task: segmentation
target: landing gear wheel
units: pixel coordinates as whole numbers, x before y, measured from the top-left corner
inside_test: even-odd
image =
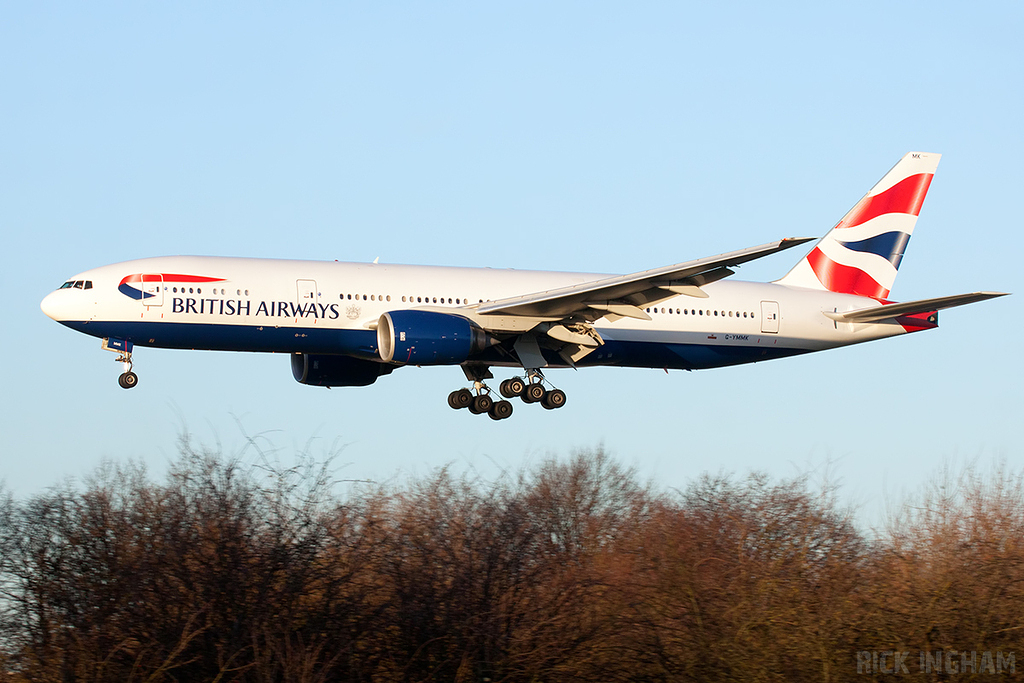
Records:
[[[460,409],[469,407],[473,400],[473,396],[472,392],[465,388],[451,392],[448,397],[448,405],[454,409]]]
[[[480,414],[488,412],[491,408],[494,402],[487,394],[482,394],[473,398],[469,406],[470,412],[474,414]]]
[[[495,421],[505,419],[511,416],[513,411],[513,406],[508,400],[501,400],[503,401],[494,402],[487,414]]]
[[[532,383],[526,386],[521,396],[523,401],[527,403],[534,403],[543,401],[547,392],[540,383]]]
[[[545,396],[541,401],[544,408],[549,410],[559,408],[565,405],[566,399],[566,395],[562,390],[554,389],[554,390],[547,392]]]
[[[503,381],[500,386],[500,393],[507,398],[513,398],[521,395],[525,389],[526,386],[522,379],[516,377]]]
[[[136,386],[138,382],[138,376],[133,372],[129,371],[119,375],[118,382],[121,387],[125,389],[130,389]]]

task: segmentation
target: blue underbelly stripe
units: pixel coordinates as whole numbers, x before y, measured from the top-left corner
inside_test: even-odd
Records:
[[[229,325],[203,323],[64,321],[63,325],[91,336],[124,339],[142,347],[181,349],[256,352],[339,354],[374,360],[378,358],[376,331],[370,330]],[[577,365],[581,367],[608,366],[694,370],[736,365],[801,354],[809,350],[779,347],[716,345],[609,340],[596,351],[583,358]],[[497,365],[511,365],[510,357],[493,347],[470,360]],[[551,366],[567,366],[555,351],[543,350],[545,357]]]

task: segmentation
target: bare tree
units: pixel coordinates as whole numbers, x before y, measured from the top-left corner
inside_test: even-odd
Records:
[[[443,470],[402,485],[353,487],[345,496],[335,495],[331,465],[302,456],[294,467],[273,466],[265,456],[248,468],[187,444],[163,483],[153,483],[138,465],[103,466],[79,488],[66,484],[21,502],[0,490],[0,671],[11,681],[162,681],[189,680],[276,682],[361,681],[520,681],[847,680],[856,672],[855,652],[866,650],[961,650],[1021,652],[1024,626],[1024,477],[1003,467],[983,476],[973,467],[955,476],[948,471],[894,511],[884,532],[869,539],[858,530],[830,484],[812,490],[805,477],[777,482],[757,473],[744,479],[705,475],[679,494],[658,491],[600,451],[582,452],[489,482]]]

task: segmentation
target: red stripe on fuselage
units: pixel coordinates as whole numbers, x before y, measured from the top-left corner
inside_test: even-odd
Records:
[[[833,292],[851,294],[876,298],[886,298],[890,291],[878,283],[869,275],[861,269],[843,265],[835,262],[824,254],[819,248],[815,247],[807,257],[807,260],[818,279],[826,289]]]
[[[133,274],[125,277],[119,284],[124,284],[130,282],[140,282],[144,281],[151,282],[162,280],[166,282],[205,283],[225,281],[223,278],[216,278],[201,276],[164,273],[166,274],[150,274]]]
[[[895,213],[918,215],[934,174],[917,174],[903,180],[877,195],[864,197],[836,227],[847,228],[862,224],[881,215]]]

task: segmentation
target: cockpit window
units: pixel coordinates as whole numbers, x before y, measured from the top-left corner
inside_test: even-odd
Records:
[[[93,284],[92,281],[85,281],[84,284],[84,289],[89,289],[93,288]]]
[[[61,285],[58,289],[66,289],[70,288],[85,289],[93,289],[93,281],[67,281]]]
[[[84,287],[84,282],[82,281],[75,281],[74,284],[74,288],[83,289]]]
[[[68,281],[63,284],[59,289],[65,289],[73,287],[74,283],[73,281]]]

